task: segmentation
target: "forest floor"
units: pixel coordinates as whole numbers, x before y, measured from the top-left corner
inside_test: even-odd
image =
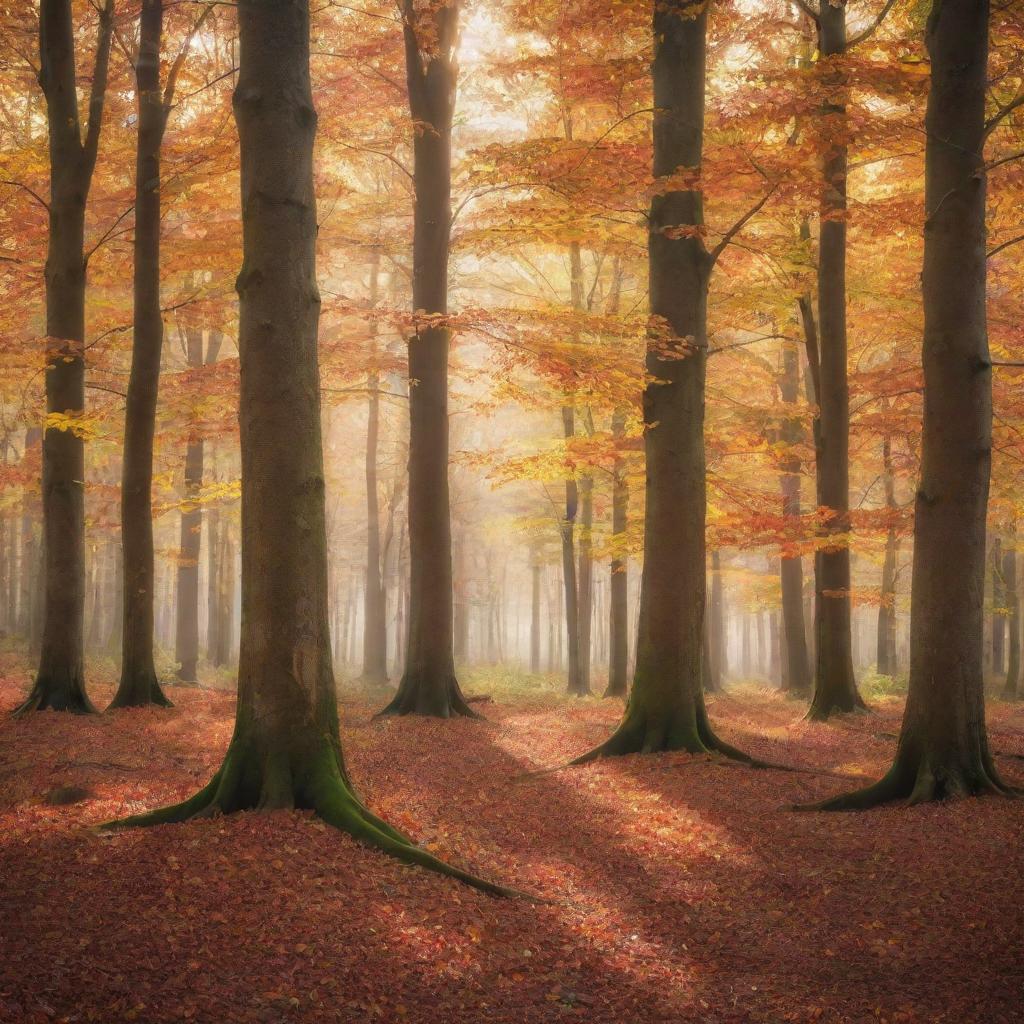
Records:
[[[1024,802],[993,799],[846,815],[797,814],[784,809],[875,777],[889,762],[902,704],[898,698],[875,700],[875,712],[816,726],[801,721],[802,707],[752,686],[710,700],[711,715],[725,738],[766,759],[843,775],[781,773],[681,755],[626,758],[525,777],[527,770],[558,765],[606,736],[622,710],[616,701],[567,700],[546,691],[513,693],[481,706],[488,721],[370,720],[376,703],[344,696],[341,723],[350,773],[371,807],[445,858],[548,899],[548,903],[494,899],[371,851],[301,813],[249,814],[101,837],[91,825],[190,795],[218,766],[231,732],[235,700],[230,693],[171,688],[174,709],[126,711],[83,719],[48,713],[13,722],[7,713],[26,692],[26,674],[0,666],[0,1022],[394,1022],[430,1024],[601,1022],[1019,1022],[1024,1019]],[[1024,754],[1024,706],[990,703],[991,745],[1005,754]],[[42,797],[59,786],[83,786],[91,795],[70,806],[50,806]],[[998,757],[1007,778],[1024,782],[1024,759]],[[91,696],[103,707],[113,688],[96,681]]]

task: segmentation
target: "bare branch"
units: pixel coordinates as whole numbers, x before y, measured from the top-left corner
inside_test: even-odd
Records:
[[[722,253],[732,240],[765,205],[773,194],[777,191],[779,185],[777,181],[771,187],[735,224],[726,231],[719,242],[710,253],[710,260],[713,267]]]
[[[37,193],[33,189],[21,182],[13,180],[4,179],[0,179],[0,184],[9,185],[22,190],[29,194],[31,197],[45,209],[49,212],[49,204]]]
[[[986,258],[989,259],[1008,248],[1023,241],[1024,241],[1024,233],[997,245],[986,253]]]
[[[99,35],[90,94],[88,123],[83,150],[83,172],[89,181],[96,163],[107,85],[110,53],[114,19],[114,0],[106,0],[100,19]]]
[[[872,36],[882,23],[895,3],[895,0],[886,0],[881,10],[874,20],[864,29],[855,35],[847,41],[847,51]]]

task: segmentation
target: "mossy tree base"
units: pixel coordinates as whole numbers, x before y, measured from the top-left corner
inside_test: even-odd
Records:
[[[154,674],[129,677],[122,677],[117,691],[107,710],[114,710],[123,708],[155,706],[165,708],[173,707],[172,701],[167,697]]]
[[[229,747],[222,766],[206,786],[184,802],[102,824],[101,831],[170,824],[250,810],[263,811],[300,809],[311,810],[323,821],[358,840],[401,861],[449,877],[488,894],[503,897],[517,897],[525,894],[479,877],[440,860],[367,809],[353,791],[338,752],[326,739],[315,752],[286,755],[272,752],[262,755],[255,744],[235,738]]]
[[[70,679],[58,680],[50,678],[38,677],[27,700],[13,712],[13,717],[20,717],[35,711],[49,710],[67,712],[74,714],[96,714],[98,711],[85,692],[84,682],[80,679]]]
[[[873,785],[815,803],[796,805],[794,811],[849,811],[866,810],[899,800],[909,806],[943,800],[991,795],[1011,798],[1019,795],[1019,791],[1008,785],[1001,779],[989,755],[983,754],[968,759],[947,761],[900,752],[888,773]]]
[[[822,685],[816,688],[812,701],[806,716],[807,720],[817,722],[828,721],[833,715],[860,712],[866,713],[870,710],[860,694],[855,684],[851,682],[847,685],[837,686]],[[792,696],[801,696],[795,692]]]
[[[760,766],[760,762],[720,739],[712,730],[702,699],[691,704],[681,700],[676,708],[655,713],[642,706],[639,701],[631,702],[622,721],[614,733],[606,741],[570,762],[575,765],[585,764],[603,757],[670,752],[683,752],[695,754],[716,754],[753,766]]]
[[[454,674],[435,675],[425,672],[407,671],[403,676],[394,698],[375,717],[419,715],[446,719],[459,716],[477,719],[481,717],[468,703]]]

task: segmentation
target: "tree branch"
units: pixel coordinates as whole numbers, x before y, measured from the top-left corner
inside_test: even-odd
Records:
[[[851,49],[871,36],[880,26],[894,5],[896,0],[886,0],[881,10],[874,20],[863,30],[855,35],[847,41],[847,50]]]
[[[1008,248],[1023,241],[1024,241],[1024,233],[997,245],[986,253],[986,259],[989,259]]]
[[[1000,108],[998,112],[986,121],[984,128],[984,137],[988,137],[995,128],[1008,116],[1015,110],[1024,104],[1024,89],[1022,89],[1015,98]]]
[[[106,93],[114,16],[114,0],[106,0],[104,8],[100,15],[99,35],[90,92],[88,124],[83,149],[83,172],[90,181],[96,161]]]
[[[780,185],[776,182],[763,196],[726,231],[719,242],[710,253],[710,263],[713,267],[725,249],[732,240],[765,205]]]
[[[49,212],[49,205],[41,196],[28,186],[18,181],[6,179],[0,179],[0,184],[9,185],[22,190],[29,194],[31,197],[45,209]]]
[[[179,75],[191,46],[192,41],[196,34],[213,11],[213,7],[207,7],[201,14],[187,34],[169,71],[163,95],[162,103],[165,123],[171,109]]]
[[[805,0],[793,0],[794,3],[809,17],[817,24],[820,16],[818,12]]]

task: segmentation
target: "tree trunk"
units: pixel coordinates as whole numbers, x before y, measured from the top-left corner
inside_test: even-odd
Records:
[[[624,459],[617,455],[614,462],[612,486],[612,552],[609,588],[609,682],[604,697],[625,697],[627,692],[629,615],[628,610],[628,559],[625,548],[628,525],[628,484],[626,479]],[[624,410],[616,410],[612,417],[612,436],[620,444],[625,434],[626,417]]]
[[[85,581],[84,440],[73,422],[85,409],[85,363],[84,358],[86,259],[84,252],[85,209],[96,160],[103,109],[113,21],[113,0],[108,0],[100,16],[99,36],[90,97],[88,127],[82,140],[76,85],[75,42],[71,0],[40,0],[40,83],[46,100],[50,167],[49,231],[45,274],[47,346],[45,380],[47,414],[73,417],[69,422],[47,425],[43,439],[42,467],[43,543],[45,583],[42,636],[39,667],[31,693],[16,714],[48,709],[85,713],[96,711],[85,692],[83,648]]]
[[[783,688],[794,697],[805,698],[811,694],[810,664],[806,644],[806,631],[803,610],[803,564],[801,554],[783,549],[780,559],[780,580],[786,652]],[[794,448],[803,438],[802,424],[796,414],[785,418],[781,428],[781,439],[786,448],[781,467],[782,512],[794,537],[799,534],[801,510],[801,461]],[[783,348],[783,369],[779,382],[782,403],[795,407],[799,396],[799,357],[795,345],[786,342]]]
[[[379,385],[379,373],[375,365],[368,374],[367,387],[368,394],[365,475],[367,514],[367,557],[364,596],[363,651],[362,677],[365,683],[381,685],[387,682],[387,634],[386,609],[381,560],[380,518],[377,471],[380,408]],[[369,302],[372,318],[378,299],[380,253],[375,251],[370,265]],[[373,359],[377,351],[377,323],[373,318],[370,327]]]
[[[571,695],[582,696],[588,691],[583,688],[580,668],[578,587],[575,545],[575,527],[579,501],[578,487],[574,477],[567,477],[565,483],[566,505],[565,517],[560,527],[562,554],[563,581],[567,655],[567,692]],[[562,406],[563,436],[567,441],[575,435],[575,416],[572,406]]]
[[[241,654],[235,731],[221,767],[209,784],[183,803],[125,820],[121,826],[179,821],[198,815],[249,809],[310,808],[330,824],[395,856],[501,895],[509,892],[441,862],[367,810],[352,790],[342,757],[327,621],[327,560],[316,331],[320,305],[315,276],[316,209],[313,188],[313,144],[316,122],[308,73],[309,3],[292,0],[240,0],[238,11],[242,63],[234,98],[241,148],[244,262],[238,281],[240,308],[243,582]]]
[[[22,497],[21,546],[22,557],[21,574],[21,595],[19,605],[19,630],[25,638],[28,652],[33,657],[38,655],[41,632],[41,606],[42,590],[40,578],[42,563],[39,540],[36,528],[40,512],[38,497],[26,487]],[[35,453],[41,451],[42,429],[34,426],[26,429],[25,436],[24,459],[35,458]]]
[[[202,514],[200,498],[204,469],[204,441],[196,430],[191,430],[187,443],[184,473],[184,494],[181,507],[180,528],[180,547],[177,568],[177,603],[175,659],[178,664],[177,677],[181,682],[193,685],[197,684],[197,670],[199,654],[199,562],[201,546]],[[189,329],[186,333],[187,366],[197,368],[203,365],[203,336],[201,330]],[[210,543],[211,549],[214,541],[211,533]]]
[[[881,584],[876,643],[876,670],[880,675],[896,675],[896,579],[899,539],[894,526],[890,524],[887,530]],[[892,514],[896,509],[891,447],[891,439],[887,434],[883,440],[883,479],[885,491],[886,508]]]
[[[1006,675],[1001,695],[1002,699],[1014,701],[1018,699],[1019,680],[1021,667],[1021,642],[1020,599],[1017,574],[1016,525],[1014,521],[1008,531],[1008,544],[1003,555],[1003,576],[1006,593],[1006,603],[1009,610],[1008,623],[1008,661]]]
[[[590,679],[591,673],[594,590],[592,542],[593,516],[593,478],[585,473],[580,480],[580,526],[578,580],[578,623],[579,695],[586,695],[591,693]]]
[[[723,690],[728,671],[727,646],[725,624],[725,599],[721,566],[720,551],[714,550],[711,555],[712,573],[710,603],[710,634],[714,683],[716,690]]]
[[[702,684],[705,589],[705,485],[704,413],[707,342],[707,291],[713,260],[704,245],[701,192],[674,189],[653,197],[649,221],[649,282],[652,323],[645,366],[649,379],[643,397],[647,478],[643,569],[634,680],[622,722],[608,740],[577,760],[582,762],[598,756],[669,750],[710,751],[744,757],[715,737],[706,714]],[[661,180],[683,168],[700,169],[702,159],[708,6],[686,11],[657,4],[653,8],[653,175]]]
[[[207,507],[206,516],[207,550],[207,609],[206,656],[209,663],[216,668],[220,665],[218,658],[222,647],[220,638],[222,627],[221,575],[222,543],[219,506],[212,504]],[[179,617],[181,599],[179,593]]]
[[[540,632],[541,628],[540,619],[541,567],[539,556],[535,554],[531,569],[531,616],[530,639],[530,673],[535,674],[540,674]]]
[[[152,506],[153,455],[163,330],[160,295],[160,151],[166,118],[160,86],[160,55],[164,0],[143,0],[140,17],[140,34],[135,71],[138,114],[136,151],[132,361],[127,391],[122,472],[121,519],[124,594],[121,669],[119,685],[110,708],[170,704],[157,679],[154,658],[154,592],[155,580]]]
[[[465,550],[466,542],[464,536],[455,544],[454,607],[454,654],[457,664],[464,664],[469,661],[470,600],[465,561]]]
[[[1006,595],[1002,572],[1002,554],[1000,537],[996,536],[991,541],[992,608],[992,672],[996,677],[1003,673],[1005,664],[1006,606]]]
[[[821,112],[822,128],[829,140],[825,155],[820,227],[818,281],[819,345],[819,379],[815,382],[821,427],[817,439],[817,486],[819,506],[830,510],[830,517],[823,525],[816,562],[817,633],[814,693],[808,718],[821,721],[836,713],[865,707],[856,686],[852,659],[849,488],[849,392],[847,374],[846,273],[847,162],[845,93],[847,86],[842,65],[824,65],[823,82],[829,96]],[[847,45],[845,0],[821,3],[818,19],[820,51],[823,57],[842,59]]]
[[[427,318],[418,321],[408,347],[410,387],[409,501],[410,585],[409,630],[405,668],[395,697],[380,713],[388,715],[413,713],[445,718],[455,715],[478,717],[461,694],[454,667],[452,551],[449,485],[448,363],[450,332],[446,324],[429,319],[448,315],[448,266],[451,218],[451,131],[457,80],[456,48],[458,0],[437,8],[420,9],[412,0],[403,0],[403,26],[410,111],[416,124],[414,142],[413,310]]]
[[[828,810],[862,808],[902,797],[913,803],[948,797],[1007,792],[994,767],[986,734],[982,663],[986,513],[991,459],[991,372],[986,323],[986,181],[984,155],[989,3],[985,0],[941,0],[933,6],[925,31],[932,75],[926,115],[925,226],[922,283],[925,321],[923,342],[924,402],[921,476],[916,498],[911,611],[911,659],[908,697],[894,763],[885,777],[869,788],[816,805]]]

